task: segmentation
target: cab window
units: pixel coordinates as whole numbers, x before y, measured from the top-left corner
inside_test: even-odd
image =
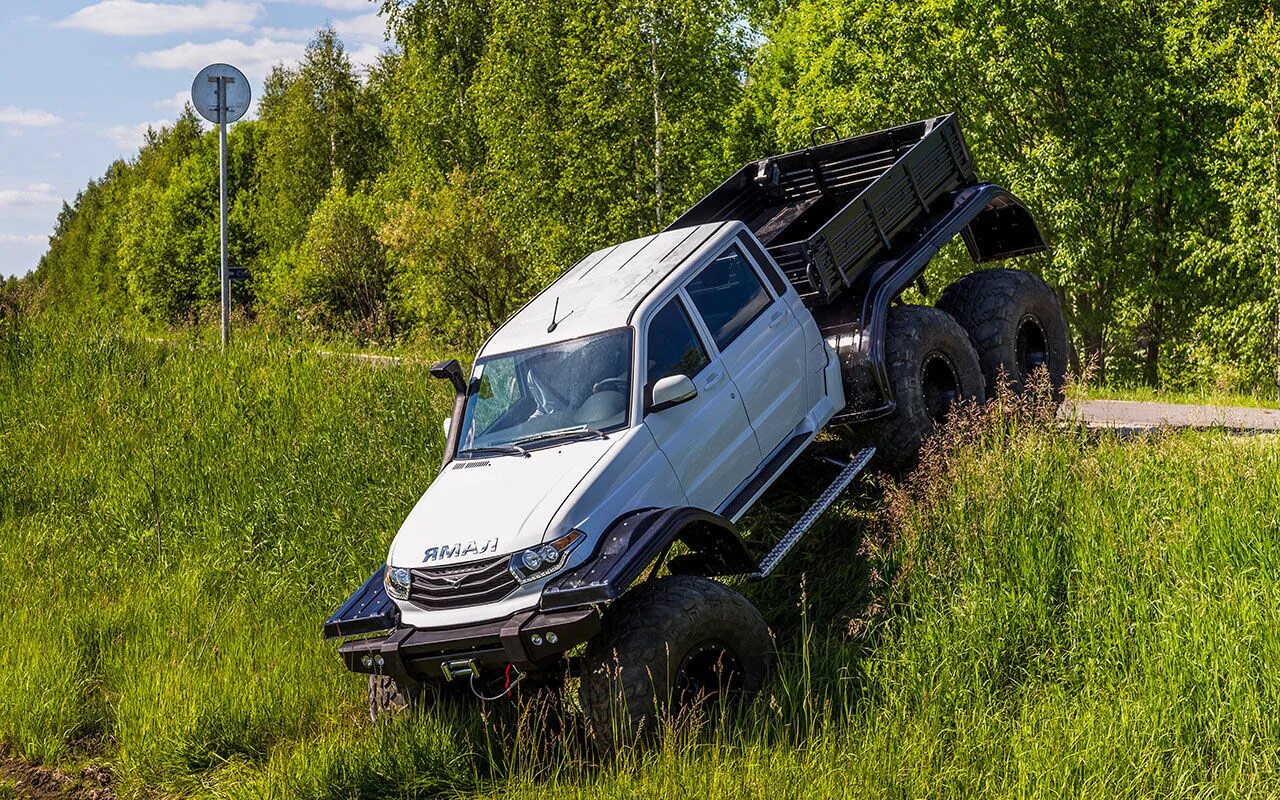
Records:
[[[647,339],[647,367],[646,398],[657,380],[673,375],[683,374],[691,378],[697,375],[710,361],[708,354],[698,338],[683,304],[677,299],[672,299],[651,319]]]
[[[718,257],[688,283],[686,290],[720,350],[725,350],[763,311],[772,302],[769,293],[737,244],[733,245]]]

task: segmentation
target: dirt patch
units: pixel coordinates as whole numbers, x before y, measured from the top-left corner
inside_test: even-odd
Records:
[[[0,743],[0,791],[7,790],[22,800],[116,800],[116,795],[111,787],[111,774],[106,768],[93,764],[86,765],[76,774],[57,767],[41,765],[15,755],[4,745]]]

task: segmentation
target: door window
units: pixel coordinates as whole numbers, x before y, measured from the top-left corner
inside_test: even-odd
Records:
[[[750,325],[771,302],[771,298],[755,271],[738,246],[734,245],[705,267],[686,287],[688,293],[711,333],[718,348],[723,351]]]
[[[709,356],[696,335],[692,324],[682,304],[674,298],[656,314],[650,323],[647,341],[647,371],[646,398],[657,380],[681,373],[693,379],[709,362]]]

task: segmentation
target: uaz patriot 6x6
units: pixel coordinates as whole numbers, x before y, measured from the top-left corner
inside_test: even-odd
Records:
[[[923,439],[958,399],[982,399],[1002,374],[1018,389],[1035,368],[1060,388],[1068,359],[1067,331],[1055,296],[1041,280],[1025,272],[997,268],[974,272],[944,289],[935,307],[894,304],[943,245],[959,234],[977,263],[1038,252],[1046,247],[1030,213],[1008,190],[978,181],[956,119],[949,115],[749,163],[661,233],[602,249],[582,259],[499,328],[478,353],[468,378],[455,360],[432,367],[457,390],[441,470],[401,527],[383,567],[325,623],[350,670],[368,674],[373,715],[461,686],[491,696],[510,692],[514,683],[580,675],[582,705],[601,740],[648,727],[666,710],[721,691],[748,697],[766,682],[775,656],[770,631],[755,607],[716,577],[767,575],[874,456],[890,469],[910,466]],[[781,540],[765,548],[744,540],[735,523],[828,426],[854,445],[810,508]]]

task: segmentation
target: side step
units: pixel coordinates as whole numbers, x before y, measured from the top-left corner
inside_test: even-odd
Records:
[[[866,467],[875,452],[875,447],[867,447],[858,452],[849,463],[845,464],[832,482],[793,526],[764,557],[760,563],[759,570],[750,577],[754,580],[761,580],[767,577],[840,495]]]

